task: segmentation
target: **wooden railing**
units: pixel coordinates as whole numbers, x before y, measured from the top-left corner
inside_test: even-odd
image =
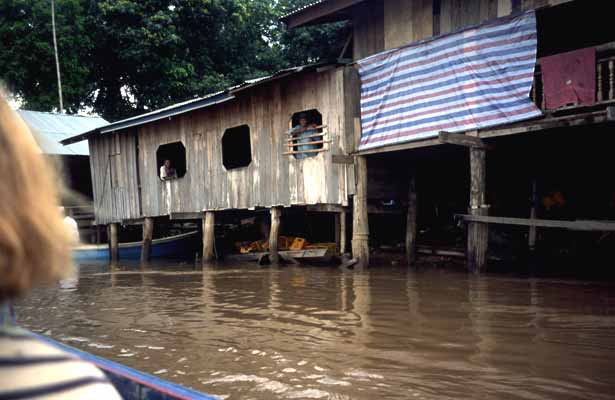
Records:
[[[327,145],[332,141],[327,139],[328,134],[326,125],[320,125],[309,129],[317,132],[309,135],[302,135],[289,132],[286,144],[288,150],[282,154],[286,155],[309,154],[309,155],[314,154],[329,150]],[[298,150],[299,146],[307,146],[310,145],[320,145],[320,147],[312,149]],[[303,142],[306,139],[310,139],[309,141]]]
[[[596,66],[595,70],[596,76],[596,85],[595,89],[596,97],[596,103],[600,103],[609,102],[615,100],[615,82],[614,78],[615,74],[615,42],[611,42],[600,46],[596,46]],[[544,93],[543,89],[542,72],[539,64],[537,64],[535,72],[534,81],[530,96],[535,104],[541,109],[545,109]]]

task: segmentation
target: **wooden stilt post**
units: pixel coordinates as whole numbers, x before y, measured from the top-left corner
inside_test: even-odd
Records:
[[[531,204],[530,213],[530,219],[535,219],[537,215],[538,196],[537,193],[537,184],[535,178],[532,182]],[[537,233],[537,226],[530,226],[528,236],[528,244],[530,251],[533,251],[535,248]]]
[[[341,211],[335,214],[335,240],[339,254],[345,254],[347,250],[346,249],[347,245],[346,244],[346,211]]]
[[[472,215],[488,215],[488,207],[485,203],[486,189],[486,154],[485,149],[472,147],[470,149],[470,173],[471,177],[470,188],[470,202],[469,213]],[[467,250],[468,268],[472,271],[478,273],[484,270],[488,246],[488,224],[475,222],[468,223]]]
[[[353,258],[358,259],[359,266],[366,267],[369,265],[369,230],[367,206],[367,161],[365,156],[357,156],[355,163],[355,173],[357,182],[355,194],[353,200],[353,225],[352,252]]]
[[[336,245],[336,251],[341,254],[341,220],[340,213],[334,213],[334,238]]]
[[[353,258],[358,259],[357,266],[359,268],[369,266],[369,230],[367,205],[367,159],[363,156],[355,156],[355,175],[356,183],[355,194],[353,198],[353,217],[352,238],[351,245]],[[354,117],[354,136],[356,149],[359,147],[361,136],[361,122],[359,117]]]
[[[406,233],[406,254],[408,266],[413,265],[416,259],[416,243],[417,227],[416,223],[417,213],[417,202],[416,179],[416,175],[413,171],[409,181],[407,218]]]
[[[269,248],[270,262],[273,264],[277,264],[279,261],[278,246],[278,241],[280,226],[281,207],[272,207],[270,211],[271,213],[271,223],[269,239]]]
[[[110,223],[109,226],[109,245],[110,257],[111,261],[119,261],[119,253],[118,230],[118,223]]]
[[[339,214],[339,225],[340,235],[339,248],[340,254],[344,254],[347,252],[346,223],[346,211],[341,211]]]
[[[202,250],[203,254],[202,259],[204,262],[209,262],[215,260],[215,217],[213,211],[206,211],[204,217],[202,221],[203,241],[203,248]]]
[[[144,219],[143,224],[143,241],[141,255],[141,261],[146,262],[150,260],[152,239],[153,237],[154,222],[153,218],[148,217]]]

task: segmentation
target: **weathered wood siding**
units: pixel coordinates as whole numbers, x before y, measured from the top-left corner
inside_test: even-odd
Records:
[[[140,177],[142,185],[142,210],[144,216],[157,216],[183,212],[199,212],[205,210],[242,209],[261,207],[319,204],[346,204],[353,185],[351,166],[332,163],[332,154],[346,154],[352,150],[352,141],[347,141],[344,95],[344,67],[320,72],[303,73],[268,83],[237,93],[236,98],[221,104],[138,127]],[[290,119],[293,113],[316,108],[322,114],[323,124],[327,125],[327,138],[333,142],[326,145],[329,150],[312,157],[298,160],[289,155],[284,155]],[[226,129],[246,124],[250,127],[252,162],[246,167],[226,171],[222,161],[221,137]],[[187,172],[183,178],[164,182],[159,179],[156,152],[159,145],[181,141],[186,149]]]
[[[565,3],[572,0],[388,0],[372,0],[358,5],[353,9],[353,55],[355,60],[360,59],[384,50],[394,48],[430,37],[451,32],[495,18],[508,15],[512,13],[534,9],[540,7]]]
[[[138,192],[136,135],[132,132],[122,132],[122,134],[107,135],[94,137],[89,140],[90,154],[90,160],[93,188],[95,217],[98,224],[105,224],[140,217],[139,197]]]
[[[385,21],[384,12],[386,4],[386,0],[370,0],[372,1],[361,3],[356,6],[353,15],[353,56],[355,60],[363,58],[382,51],[385,49],[385,37],[384,33]]]

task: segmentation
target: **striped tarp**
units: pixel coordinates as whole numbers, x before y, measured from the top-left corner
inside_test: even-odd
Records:
[[[455,33],[371,56],[358,62],[359,73],[361,80],[361,114],[362,132],[360,150],[411,141],[436,136],[439,131],[460,132],[509,123],[542,115],[540,111],[529,98],[536,60],[537,39],[535,14],[531,12],[514,17],[500,19]]]

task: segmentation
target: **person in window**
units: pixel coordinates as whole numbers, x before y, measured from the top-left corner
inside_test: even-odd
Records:
[[[160,167],[160,179],[163,180],[177,179],[177,174],[176,169],[172,167],[171,162],[168,158],[164,162],[164,163],[165,164]]]
[[[293,139],[298,139],[293,143],[307,143],[320,140],[321,139],[317,136],[308,137],[317,133],[316,124],[309,121],[306,113],[301,113],[299,116],[299,125],[292,128],[289,132]],[[305,145],[298,145],[294,147],[294,151],[307,151],[319,148],[317,144],[307,144]],[[314,156],[318,153],[314,151],[315,152],[310,152],[294,154],[297,159],[301,159]]]
[[[30,291],[35,284],[54,284],[71,273],[71,252],[73,240],[58,209],[59,199],[58,181],[49,162],[41,152],[26,125],[10,107],[0,93],[0,148],[2,152],[0,159],[0,170],[11,172],[0,178],[0,399],[102,399],[119,400],[120,396],[102,372],[92,364],[43,341],[28,331],[16,326],[11,302]]]

